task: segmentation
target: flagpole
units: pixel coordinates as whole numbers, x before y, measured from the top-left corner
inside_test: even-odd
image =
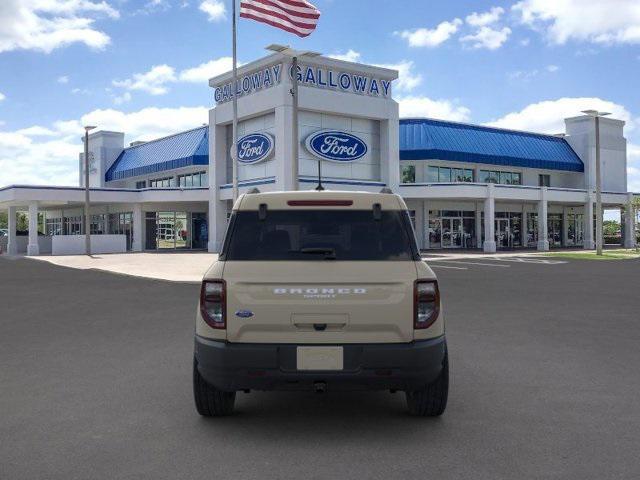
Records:
[[[232,146],[231,153],[232,169],[233,199],[234,203],[238,196],[238,173],[237,160],[238,116],[237,93],[237,52],[236,1],[238,0],[232,0],[233,5],[232,9],[233,19],[232,23],[233,37],[232,43],[233,67],[232,90],[233,115],[232,132]]]
[[[293,98],[292,107],[292,190],[298,190],[298,186],[299,168],[298,164],[299,160],[299,144],[298,121],[298,110],[299,106],[298,97],[298,79],[297,75],[298,65],[298,57],[293,55],[292,62],[293,76],[291,93]]]

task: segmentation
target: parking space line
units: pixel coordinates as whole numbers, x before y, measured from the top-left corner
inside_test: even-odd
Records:
[[[503,265],[487,263],[473,262],[462,261],[454,260],[430,260],[430,262],[441,262],[458,264],[473,265],[486,266],[504,268],[510,268],[510,265]]]
[[[431,268],[438,268],[451,269],[464,270],[468,270],[468,268],[464,267],[447,266],[443,265],[430,265]]]
[[[493,260],[505,262],[523,263],[544,264],[548,265],[563,264],[568,263],[567,261],[555,260],[543,259],[524,257],[512,257],[508,258],[496,258]]]

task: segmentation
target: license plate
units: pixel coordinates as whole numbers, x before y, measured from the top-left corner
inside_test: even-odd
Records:
[[[333,346],[314,346],[312,347],[297,347],[297,370],[343,370],[343,347]]]

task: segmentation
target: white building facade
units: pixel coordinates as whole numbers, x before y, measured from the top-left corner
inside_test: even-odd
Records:
[[[385,187],[404,196],[413,218],[419,246],[424,249],[467,248],[488,251],[516,248],[594,247],[595,157],[595,119],[584,116],[566,119],[566,133],[556,136],[506,130],[427,119],[399,119],[398,104],[393,100],[392,87],[397,71],[317,56],[300,58],[298,71],[299,95],[297,180],[293,154],[292,59],[277,53],[238,68],[238,177],[240,194],[255,188],[266,191],[316,188],[320,164],[323,186],[328,190],[378,191]],[[231,148],[232,132],[232,79],[230,72],[210,80],[215,104],[209,114],[209,125],[125,148],[123,132],[98,131],[89,136],[92,240],[94,253],[171,250],[219,250],[233,201]],[[82,154],[79,160],[80,187],[9,186],[0,189],[0,209],[9,210],[8,236],[0,237],[0,247],[10,253],[45,254],[85,253],[77,235],[83,233],[84,161]],[[631,205],[633,194],[627,191],[626,148],[622,120],[600,119],[604,207],[623,211],[623,244],[628,247],[635,245],[635,228]],[[28,231],[17,228],[17,212],[28,212]]]

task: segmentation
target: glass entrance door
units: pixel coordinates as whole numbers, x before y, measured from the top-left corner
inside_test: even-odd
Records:
[[[175,225],[175,212],[159,212],[157,222],[157,249],[175,249],[175,238],[176,234]]]
[[[458,248],[462,247],[463,232],[462,229],[462,218],[442,218],[442,248]]]
[[[513,237],[510,226],[510,220],[507,218],[499,218],[495,220],[495,239],[497,248],[513,248]]]

